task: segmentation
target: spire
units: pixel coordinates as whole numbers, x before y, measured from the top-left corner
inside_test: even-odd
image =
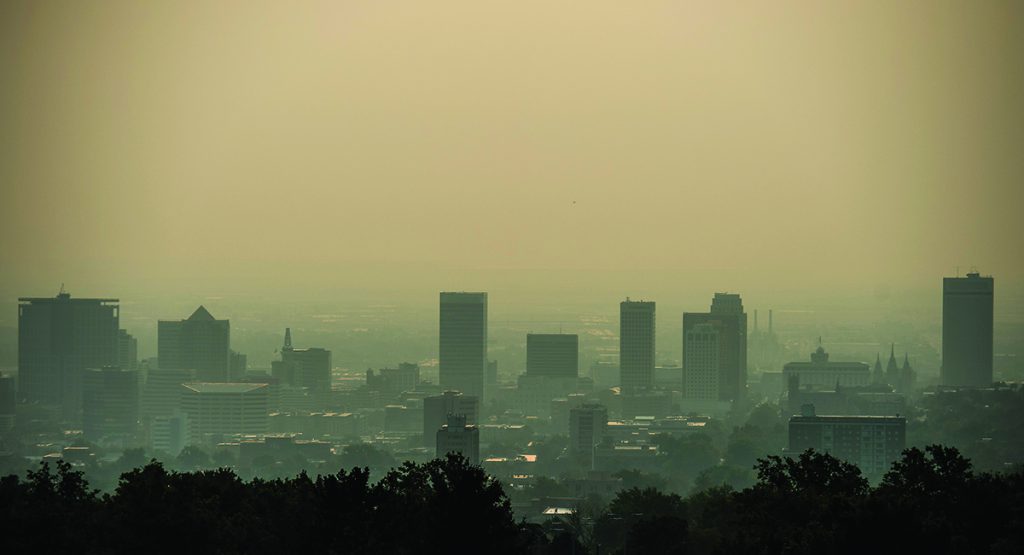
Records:
[[[908,353],[905,352],[903,367],[904,370],[907,370],[911,368],[909,361]]]
[[[883,369],[880,358],[880,353],[876,353],[876,361],[874,365],[873,372],[873,382],[877,384],[885,382],[885,377]]]
[[[290,328],[286,328],[284,339],[284,343],[283,350],[293,350]]]

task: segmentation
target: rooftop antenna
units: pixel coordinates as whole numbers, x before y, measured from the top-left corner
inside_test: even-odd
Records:
[[[59,292],[59,295],[63,295],[66,293],[65,290],[65,285],[62,281]]]

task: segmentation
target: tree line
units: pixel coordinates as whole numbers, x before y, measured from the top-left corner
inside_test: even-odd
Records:
[[[407,462],[373,482],[367,469],[358,467],[328,475],[243,480],[229,469],[175,472],[154,461],[122,474],[114,491],[102,494],[91,488],[83,475],[64,462],[0,479],[0,536],[6,553],[111,553],[134,552],[171,553],[683,553],[963,553],[996,554],[1024,552],[1024,470],[978,474],[956,449],[939,446],[906,450],[878,485],[872,488],[856,466],[811,450],[794,459],[772,456],[756,461],[756,482],[749,488],[713,487],[685,497],[648,487],[623,489],[605,507],[582,504],[574,512],[536,524],[515,518],[502,484],[456,454],[424,463]]]

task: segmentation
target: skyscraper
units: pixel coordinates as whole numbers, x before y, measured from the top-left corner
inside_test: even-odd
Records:
[[[683,396],[687,399],[710,401],[719,401],[719,333],[717,328],[710,324],[697,324],[685,333],[684,351]]]
[[[158,321],[158,363],[161,370],[176,369],[188,369],[196,371],[196,380],[203,382],[227,382],[230,378],[230,324],[228,320],[216,320],[204,307],[200,305],[188,319],[177,321]]]
[[[632,301],[628,299],[620,303],[620,385],[624,394],[630,394],[648,389],[652,387],[655,361],[655,301]]]
[[[62,290],[55,298],[20,298],[18,308],[19,328],[18,345],[19,393],[24,400],[62,404],[64,418],[77,419],[81,409],[81,379],[85,368],[117,365],[119,357],[119,307],[117,299],[72,299],[70,295]]]
[[[710,324],[718,330],[719,357],[719,400],[730,401],[743,398],[746,389],[747,359],[747,316],[744,311],[740,294],[715,293],[709,313],[683,313],[684,364],[684,376],[686,371],[685,341],[688,332],[701,324]]]
[[[574,334],[527,334],[527,351],[526,374],[532,376],[571,378],[578,378],[579,345],[578,336]]]
[[[484,375],[487,364],[487,293],[441,292],[440,297],[439,370],[440,387],[445,390],[456,390],[476,397],[483,401],[484,389]]]
[[[993,378],[993,323],[994,281],[992,277],[982,277],[978,272],[971,272],[964,278],[943,278],[943,312],[941,377],[943,385],[984,387],[991,385]]]

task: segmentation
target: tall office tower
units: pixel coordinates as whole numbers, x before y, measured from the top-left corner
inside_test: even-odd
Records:
[[[684,351],[686,334],[696,326],[702,324],[710,324],[718,328],[719,356],[719,400],[726,401],[741,399],[745,396],[747,372],[747,316],[743,309],[741,298],[739,294],[715,293],[709,313],[683,313],[683,329]]]
[[[138,343],[136,338],[123,329],[118,330],[118,366],[123,369],[129,369],[133,370],[138,368]]]
[[[62,290],[55,298],[20,298],[18,308],[19,328],[18,347],[19,389],[20,396],[27,401],[61,404],[64,418],[77,420],[81,410],[81,377],[85,368],[118,365],[119,304],[117,299],[72,299],[70,295]]]
[[[943,385],[983,387],[990,386],[993,380],[993,313],[994,281],[992,277],[982,277],[978,272],[971,272],[964,278],[943,278],[943,316],[941,376]]]
[[[98,369],[86,369],[83,374],[82,394],[83,408],[83,434],[86,439],[95,440],[109,436],[133,436],[138,432],[140,397],[138,370],[107,367]]]
[[[487,293],[441,292],[440,297],[439,372],[440,387],[445,390],[456,390],[476,397],[483,401],[484,387],[484,375],[487,364]]]
[[[272,375],[280,380],[282,384],[298,387],[305,387],[314,392],[325,393],[331,390],[332,352],[322,348],[311,348],[297,349],[293,347],[292,342],[290,328],[286,328],[284,344],[281,350],[281,360],[272,362]]]
[[[203,382],[227,382],[230,378],[230,324],[228,320],[217,320],[201,305],[188,319],[177,321],[158,321],[158,361],[160,369],[192,369],[196,371],[196,379]]]
[[[648,389],[652,387],[655,362],[655,302],[643,301],[632,301],[628,299],[620,303],[620,385],[623,394],[630,394]]]
[[[461,415],[448,415],[445,423],[436,433],[436,457],[442,458],[451,453],[458,453],[462,455],[472,464],[479,464],[479,429],[474,425],[467,424],[466,416]]]
[[[697,324],[685,333],[684,350],[683,395],[686,399],[715,401],[719,400],[719,333],[717,328],[710,324]]]
[[[424,444],[428,445],[435,436],[436,432],[444,425],[448,415],[452,414],[465,416],[468,423],[477,424],[479,415],[479,399],[474,396],[465,395],[455,391],[446,391],[441,395],[423,398],[423,424]]]
[[[569,412],[569,448],[572,455],[590,458],[593,454],[593,448],[601,442],[606,432],[608,422],[607,409],[603,406],[596,404],[587,404],[572,408]]]
[[[578,378],[579,354],[578,336],[574,334],[527,334],[527,351],[526,374],[530,376],[537,376],[567,378]]]

